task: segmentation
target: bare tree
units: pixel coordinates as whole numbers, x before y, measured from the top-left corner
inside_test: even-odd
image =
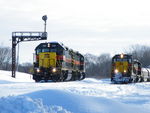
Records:
[[[34,66],[30,63],[22,63],[24,64],[19,64],[18,70],[19,72],[30,73],[30,75],[33,67]]]
[[[144,67],[150,66],[150,47],[149,46],[141,45],[134,45],[130,47],[129,50],[126,51],[126,53],[130,54],[134,57],[132,58],[139,60],[142,64],[143,68]]]
[[[11,49],[8,47],[0,47],[0,69],[5,70],[10,70],[11,66]]]
[[[111,66],[111,59],[110,54],[103,54],[99,56],[95,56],[91,54],[86,54],[85,57],[85,63],[86,69],[85,67],[87,77],[102,78],[108,78],[110,76]]]

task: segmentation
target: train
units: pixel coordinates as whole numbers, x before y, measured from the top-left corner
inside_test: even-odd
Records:
[[[44,80],[45,82],[50,81],[58,82],[61,81],[68,81],[83,80],[85,77],[85,71],[84,66],[85,68],[84,61],[84,56],[78,52],[68,48],[63,43],[55,42],[47,42],[43,43],[40,43],[35,49],[35,53],[34,55],[35,59],[33,65],[33,79],[37,82]]]
[[[112,57],[111,74],[111,82],[114,83],[128,83],[145,82],[150,81],[150,69],[148,68],[142,68],[142,64],[138,61],[139,60],[133,59],[133,56],[128,54],[118,54]]]

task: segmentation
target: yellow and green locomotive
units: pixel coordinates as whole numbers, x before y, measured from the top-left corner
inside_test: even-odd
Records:
[[[84,56],[79,53],[72,50],[67,47],[65,47],[62,43],[54,42],[49,42],[47,43],[42,43],[38,45],[35,49],[35,55],[34,68],[33,79],[37,82],[42,80],[49,81],[47,80],[58,81],[68,81],[81,80],[85,78],[84,63]]]

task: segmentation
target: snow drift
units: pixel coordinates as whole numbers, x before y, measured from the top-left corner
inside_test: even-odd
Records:
[[[150,109],[149,107],[150,103],[150,83],[141,83],[122,85],[116,85],[110,84],[110,79],[98,80],[89,78],[82,81],[69,82],[49,83],[36,83],[32,80],[31,76],[23,73],[17,73],[17,79],[11,77],[9,72],[0,71],[0,87],[1,91],[0,98],[0,113],[149,113]]]

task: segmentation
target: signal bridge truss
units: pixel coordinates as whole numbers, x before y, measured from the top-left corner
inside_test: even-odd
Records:
[[[15,75],[16,69],[16,46],[19,42],[26,41],[31,41],[46,40],[47,38],[47,32],[12,32],[12,77],[16,78],[15,77],[16,73]]]

